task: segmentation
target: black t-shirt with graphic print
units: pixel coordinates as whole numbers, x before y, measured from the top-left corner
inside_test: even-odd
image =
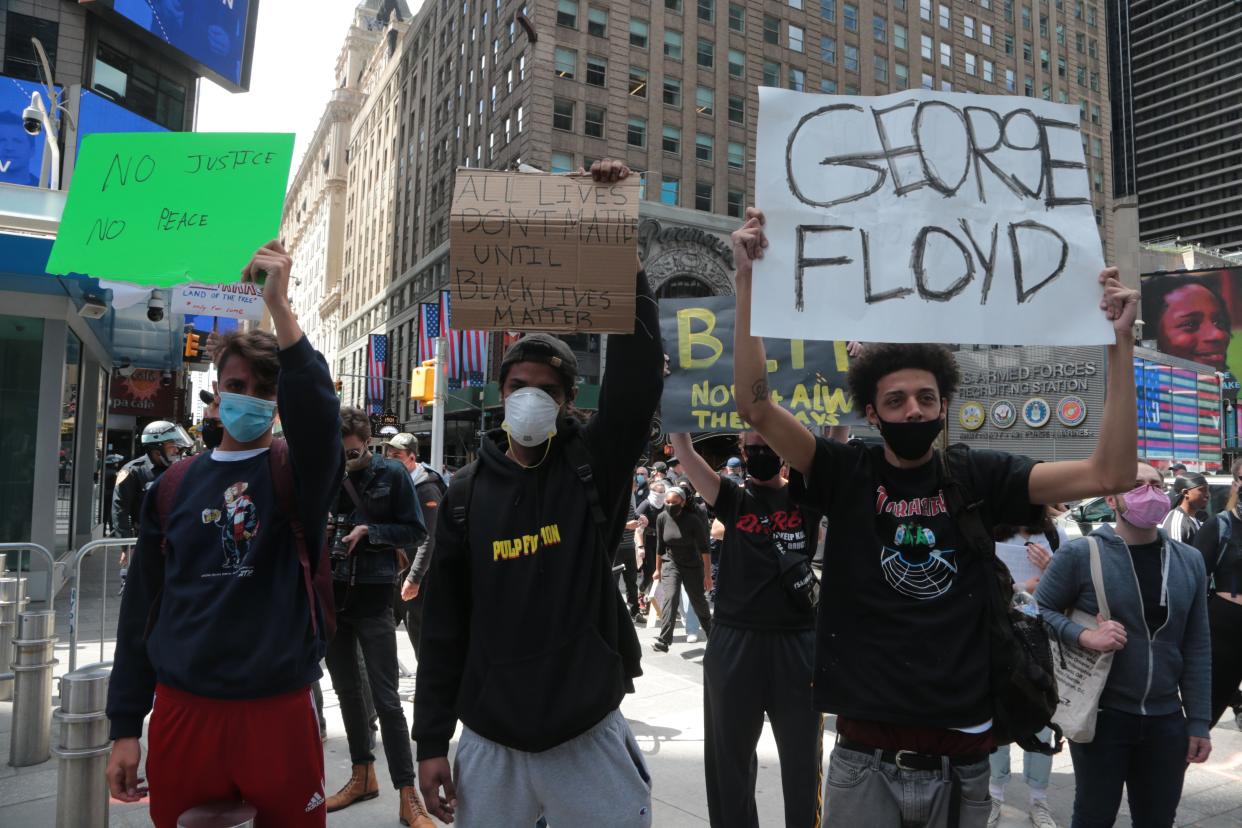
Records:
[[[820,517],[813,509],[796,505],[787,487],[772,489],[761,486],[742,487],[722,476],[720,490],[714,505],[716,516],[726,527],[720,555],[713,622],[737,628],[770,631],[801,631],[814,629],[814,611],[796,606],[781,583],[781,574],[793,561],[784,562],[759,517],[767,514],[772,531],[780,538],[788,556],[809,556],[815,550]]]
[[[980,563],[962,549],[955,524],[947,510],[941,484],[939,456],[917,469],[899,469],[885,462],[881,448],[870,449],[858,442],[843,444],[819,439],[803,501],[826,511],[831,529],[826,548],[814,681],[817,709],[853,719],[944,728],[972,728],[991,720],[986,619],[985,571]],[[1028,482],[1033,460],[983,449],[969,452],[970,481],[965,481],[976,499],[982,500],[984,524],[1033,525],[1039,509],[1029,503]],[[797,474],[791,479],[796,494],[801,493],[803,482]]]

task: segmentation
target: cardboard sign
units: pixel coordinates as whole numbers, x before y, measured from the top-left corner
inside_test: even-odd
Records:
[[[661,332],[669,358],[670,375],[665,378],[660,417],[664,432],[739,432],[749,427],[738,413],[733,388],[733,347],[735,302],[732,296],[660,301]],[[845,378],[848,365],[845,343],[775,339],[765,341],[772,401],[791,412],[808,428],[860,423],[864,419],[847,388]]]
[[[264,311],[261,287],[253,283],[237,283],[218,285],[190,285],[174,289],[172,295],[171,312],[176,313],[258,321],[262,319]]]
[[[293,134],[173,133],[97,133],[83,139],[58,235],[46,268],[48,274],[81,274],[151,286],[165,287],[193,282],[211,284],[235,282],[257,248],[278,236],[293,147]]]
[[[634,325],[637,225],[640,185],[637,174],[614,184],[594,184],[589,175],[502,172],[459,167],[456,176],[451,218],[452,307],[454,328],[607,333],[633,333]]]
[[[761,88],[756,181],[756,204],[764,211],[769,247],[754,269],[753,325],[756,335],[889,342],[1094,345],[1114,342],[1114,330],[1099,309],[1102,249],[1094,214],[1076,107],[1028,98],[913,91],[878,97],[828,96]]]

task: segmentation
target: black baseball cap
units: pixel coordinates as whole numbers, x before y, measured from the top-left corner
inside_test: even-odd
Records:
[[[562,376],[568,388],[575,387],[578,374],[578,363],[573,351],[563,340],[546,333],[530,333],[513,343],[505,352],[502,359],[499,378],[502,387],[509,369],[514,364],[521,362],[538,362],[550,365]]]
[[[1173,487],[1174,493],[1179,495],[1187,491],[1202,487],[1206,487],[1208,483],[1204,475],[1197,473],[1187,473],[1176,478]]]

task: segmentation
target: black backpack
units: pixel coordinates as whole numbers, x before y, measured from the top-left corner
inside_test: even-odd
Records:
[[[944,492],[949,510],[964,544],[987,568],[988,630],[991,669],[990,679],[993,714],[992,733],[998,745],[1016,744],[1024,750],[1049,755],[1061,751],[1062,735],[1059,727],[1051,722],[1059,701],[1048,632],[1042,620],[1013,609],[1014,582],[1006,565],[996,556],[994,543],[980,513],[980,503],[970,490],[969,446],[955,443],[941,456]],[[1052,728],[1053,744],[1044,743],[1037,735],[1046,728]]]

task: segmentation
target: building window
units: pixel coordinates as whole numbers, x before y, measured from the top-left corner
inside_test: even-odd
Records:
[[[714,140],[712,136],[699,133],[696,135],[695,152],[696,161],[709,164],[713,162],[714,158]]]
[[[674,126],[667,125],[663,127],[662,138],[662,149],[664,153],[672,155],[679,155],[681,146],[681,128]]]
[[[875,41],[879,43],[883,43],[887,42],[887,23],[885,19],[878,15],[873,15],[873,36]]]
[[[700,211],[711,212],[712,206],[713,187],[710,183],[696,182],[695,193],[695,209]]]
[[[932,21],[932,0],[920,0],[920,18],[925,21]]]
[[[554,53],[554,64],[556,76],[570,80],[576,79],[576,71],[577,51],[561,47],[556,47]]]
[[[1049,35],[1049,24],[1047,15],[1041,14],[1039,17],[1039,29],[1041,38],[1047,39]]]
[[[680,61],[683,59],[683,37],[681,32],[667,29],[664,33],[664,41],[663,52],[665,57]]]
[[[827,78],[821,79],[820,88],[821,93],[828,94],[836,94],[838,88],[835,79]]]
[[[993,43],[993,30],[991,25],[984,22],[981,26],[981,41],[984,45],[991,46]]]
[[[556,20],[557,25],[576,29],[577,24],[578,6],[577,0],[558,0]]]
[[[1097,104],[1091,104],[1091,123],[1098,125],[1101,121],[1101,107]]]
[[[584,110],[584,134],[589,137],[600,138],[604,138],[604,126],[606,118],[606,113],[604,108],[587,105]]]
[[[185,88],[138,61],[122,54],[103,43],[99,43],[94,68],[93,89],[135,113],[173,130],[183,130],[185,117]],[[15,33],[11,27],[5,37],[10,39]],[[22,16],[10,12],[9,21]],[[6,53],[7,66],[14,53]],[[22,65],[19,59],[13,66],[20,70]]]
[[[802,28],[790,24],[787,29],[788,43],[788,48],[793,51],[803,53],[804,32]]]
[[[731,171],[740,171],[744,170],[745,164],[745,148],[743,144],[732,142],[728,143],[728,166]]]
[[[664,0],[664,6],[667,11],[671,11],[678,14],[681,14],[683,10],[683,5],[682,0]]]
[[[930,73],[923,72],[921,76],[921,88],[930,90],[934,88],[934,78]]]
[[[1094,91],[1100,91],[1100,74],[1097,72],[1090,72],[1090,88]]]
[[[788,88],[794,91],[804,91],[805,85],[805,72],[795,67],[790,67],[788,75]]]
[[[704,38],[699,38],[697,44],[697,65],[703,68],[712,68],[714,65],[714,42]]]
[[[1103,174],[1097,171],[1093,173],[1093,189],[1097,192],[1103,192]]]
[[[763,68],[763,86],[780,87],[781,67],[780,62],[771,61],[764,61]]]
[[[888,63],[886,58],[881,55],[874,55],[874,79],[878,82],[883,83],[887,83],[888,79]]]
[[[899,89],[907,89],[909,85],[909,78],[908,67],[902,63],[896,63],[894,67],[895,85]]]
[[[1049,71],[1050,65],[1050,61],[1049,50],[1045,48],[1040,48],[1040,63],[1041,69],[1045,72]]]
[[[738,50],[730,49],[728,53],[728,73],[731,78],[740,79],[744,78],[745,74],[745,57],[744,53]]]
[[[587,30],[588,34],[597,37],[603,38],[607,36],[607,30],[608,14],[607,10],[593,7],[588,7],[588,15]]]
[[[950,7],[944,4],[939,4],[938,9],[938,18],[940,27],[947,29],[952,29]]]
[[[992,61],[985,59],[983,62],[983,80],[990,83],[994,81],[994,65]]]
[[[697,5],[697,13],[698,19],[710,23],[715,21],[715,0],[698,0]]]
[[[630,20],[629,39],[631,46],[641,49],[647,49],[649,42],[649,22],[633,18]]]
[[[847,44],[844,47],[844,68],[848,71],[856,73],[859,71],[859,52],[858,47]]]
[[[627,127],[627,145],[638,148],[646,148],[646,143],[647,123],[645,118],[632,117],[628,120]]]
[[[588,55],[586,61],[586,83],[601,87],[606,85],[606,73],[607,63],[606,59],[598,56]]]
[[[803,0],[787,0],[789,6],[794,9],[801,10],[803,9]]]
[[[666,76],[663,82],[663,103],[666,105],[680,108],[682,104],[682,83],[680,79]]]
[[[821,61],[828,65],[836,65],[836,42],[834,38],[826,35],[821,36]]]
[[[1024,79],[1024,94],[1028,97],[1034,97],[1034,84],[1033,79],[1028,77]]]
[[[1023,41],[1023,54],[1024,60],[1028,63],[1033,63],[1033,49],[1032,44],[1028,41]]]
[[[574,158],[572,153],[557,151],[551,152],[551,172],[556,173],[566,173],[575,171]]]
[[[1065,29],[1063,24],[1057,24],[1056,29],[1056,37],[1058,45],[1065,45]]]
[[[647,69],[631,65],[629,68],[629,94],[637,98],[647,98],[648,75]]]
[[[951,45],[946,43],[940,43],[940,65],[947,67],[952,67],[952,54]]]
[[[675,206],[679,205],[679,188],[680,182],[678,178],[674,176],[663,175],[661,181],[660,202],[666,205]]]
[[[821,16],[825,20],[829,22],[835,22],[836,16],[836,0],[821,0],[820,6]]]
[[[843,8],[844,26],[847,31],[854,32],[858,32],[858,10],[856,5],[849,3],[844,3]]]
[[[727,212],[728,216],[736,218],[742,218],[743,212],[744,192],[735,190],[729,190],[727,194]]]
[[[1022,6],[1021,13],[1022,25],[1024,29],[1029,31],[1032,30],[1032,15],[1030,7]]]
[[[1067,78],[1067,62],[1065,56],[1059,56],[1057,60],[1058,64],[1058,76],[1062,78]]]
[[[729,11],[728,26],[730,31],[738,33],[744,33],[745,29],[745,8],[736,4],[729,3]]]
[[[728,105],[728,119],[730,123],[741,125],[745,123],[745,97],[730,95]]]
[[[1076,71],[1076,79],[1079,86],[1086,87],[1087,83],[1086,69],[1085,66],[1079,66]]]
[[[573,101],[557,98],[554,101],[553,128],[565,131],[572,131],[574,128],[574,114],[575,104]]]
[[[696,110],[699,114],[709,116],[714,115],[714,90],[699,85],[696,89]]]
[[[1011,69],[1006,69],[1005,74],[1006,78],[1005,83],[1005,87],[1007,91],[1012,92],[1016,91],[1015,72]]]
[[[964,52],[964,68],[967,75],[976,75],[977,69],[976,56],[969,52]]]
[[[974,18],[966,14],[963,18],[963,29],[964,35],[968,38],[975,38],[975,22]]]
[[[1008,55],[1013,55],[1015,50],[1015,42],[1013,34],[1006,33],[1004,36],[1004,52]]]
[[[34,49],[32,38],[38,38],[41,43],[54,70],[56,65],[59,26],[58,22],[10,11],[6,15],[6,32],[4,42],[4,53],[3,74],[20,79],[38,82],[40,77],[39,59]],[[116,100],[126,99],[127,90],[109,87],[109,91],[116,93]],[[184,126],[180,121],[171,129],[180,130]],[[29,103],[31,96],[27,95],[22,107]],[[126,104],[128,108],[135,108]]]
[[[779,44],[780,24],[780,19],[769,15],[764,15],[763,22],[763,38],[764,42],[775,45]]]
[[[908,32],[905,26],[900,24],[894,24],[893,31],[893,41],[896,48],[903,50],[908,49]]]
[[[933,56],[934,42],[931,36],[924,34],[920,36],[921,49],[920,50],[922,58],[927,61],[933,60]]]
[[[1093,158],[1102,158],[1102,142],[1100,138],[1096,137],[1091,137],[1090,141],[1091,143],[1091,154]]]

